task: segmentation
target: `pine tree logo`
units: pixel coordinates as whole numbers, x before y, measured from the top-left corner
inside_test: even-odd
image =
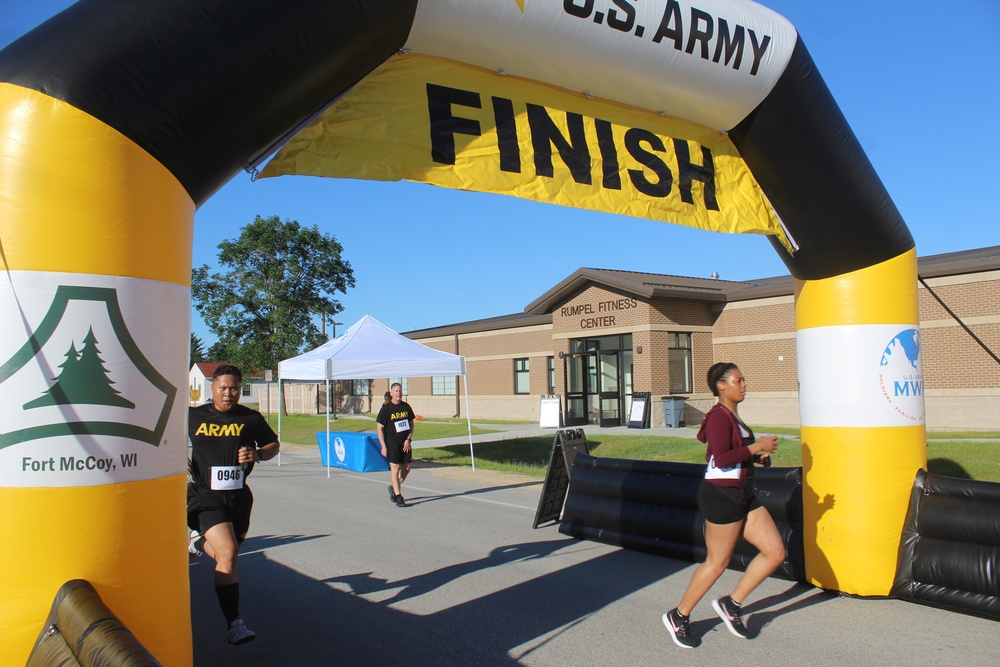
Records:
[[[21,386],[32,386],[31,394],[21,397],[23,410],[0,433],[0,449],[38,439],[65,436],[108,436],[135,440],[157,447],[161,443],[178,390],[146,358],[128,329],[115,288],[59,285],[46,313],[20,348],[0,366],[0,385],[5,385],[8,398],[18,396]],[[114,386],[118,375],[127,377],[130,390],[143,395],[126,397]],[[57,373],[45,360],[61,358]],[[88,331],[81,341],[70,338],[82,331]],[[47,350],[57,344],[66,352]],[[95,331],[102,332],[103,341],[99,341]]]
[[[108,370],[104,365],[104,361],[99,355],[96,338],[92,326],[83,341],[83,348],[81,352],[76,351],[75,344],[71,344],[64,363],[59,366],[63,370],[55,380],[55,384],[42,396],[25,404],[22,408],[27,409],[45,406],[73,404],[93,404],[133,409],[135,404],[120,396],[120,392],[112,387],[113,382],[108,375]]]

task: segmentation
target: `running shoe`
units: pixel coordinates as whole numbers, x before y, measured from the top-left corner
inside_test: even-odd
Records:
[[[735,636],[746,639],[749,638],[749,633],[742,621],[740,615],[740,607],[735,604],[729,596],[712,600],[711,604],[714,610],[723,621],[730,632]]]
[[[662,615],[662,621],[664,625],[670,633],[673,640],[679,647],[688,649],[697,647],[699,643],[690,633],[689,622],[689,618],[682,617],[676,608]]]
[[[243,644],[251,641],[256,638],[256,633],[246,627],[241,618],[237,618],[229,625],[228,636],[228,640],[230,644],[235,645]]]
[[[188,550],[190,555],[199,556],[203,554],[203,550],[199,548],[199,545],[203,545],[203,536],[197,531],[191,529],[189,536],[189,545]]]
[[[408,506],[405,501],[404,497],[400,494],[395,497],[395,503],[397,507],[406,507]]]
[[[388,486],[388,491],[390,498],[390,499],[393,503],[397,503],[397,495],[395,494],[391,485]]]

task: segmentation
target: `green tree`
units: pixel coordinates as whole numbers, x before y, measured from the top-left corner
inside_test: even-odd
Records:
[[[341,256],[343,248],[333,236],[321,234],[316,226],[305,228],[296,221],[281,221],[278,216],[263,218],[258,215],[254,221],[242,228],[238,239],[225,241],[219,245],[218,263],[228,272],[211,274],[207,265],[194,269],[192,276],[192,297],[196,309],[219,340],[209,351],[210,355],[247,368],[275,369],[279,361],[321,344],[325,339],[313,318],[323,313],[331,316],[343,311],[343,306],[331,296],[355,286],[352,267]]]
[[[228,351],[226,345],[218,341],[216,341],[208,350],[206,361],[213,363],[228,363]]]
[[[191,334],[190,353],[189,368],[196,363],[207,362],[207,357],[203,341],[197,335],[192,332]]]

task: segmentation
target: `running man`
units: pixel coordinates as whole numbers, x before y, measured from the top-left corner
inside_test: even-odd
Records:
[[[214,372],[211,385],[212,402],[189,409],[189,437],[192,445],[191,478],[187,492],[188,525],[191,530],[189,550],[197,552],[199,547],[216,561],[214,577],[215,591],[228,626],[227,637],[230,644],[242,644],[253,640],[257,635],[246,626],[240,617],[239,586],[236,567],[239,549],[248,533],[253,497],[246,481],[256,462],[271,459],[278,454],[280,447],[277,436],[260,413],[238,404],[242,387],[242,373],[236,366],[222,365]]]

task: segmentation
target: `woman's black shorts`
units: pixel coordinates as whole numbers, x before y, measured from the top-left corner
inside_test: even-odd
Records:
[[[698,507],[707,521],[716,524],[729,524],[745,520],[749,513],[762,505],[754,493],[752,484],[749,488],[729,487],[723,487],[703,480],[698,488],[697,497]]]

